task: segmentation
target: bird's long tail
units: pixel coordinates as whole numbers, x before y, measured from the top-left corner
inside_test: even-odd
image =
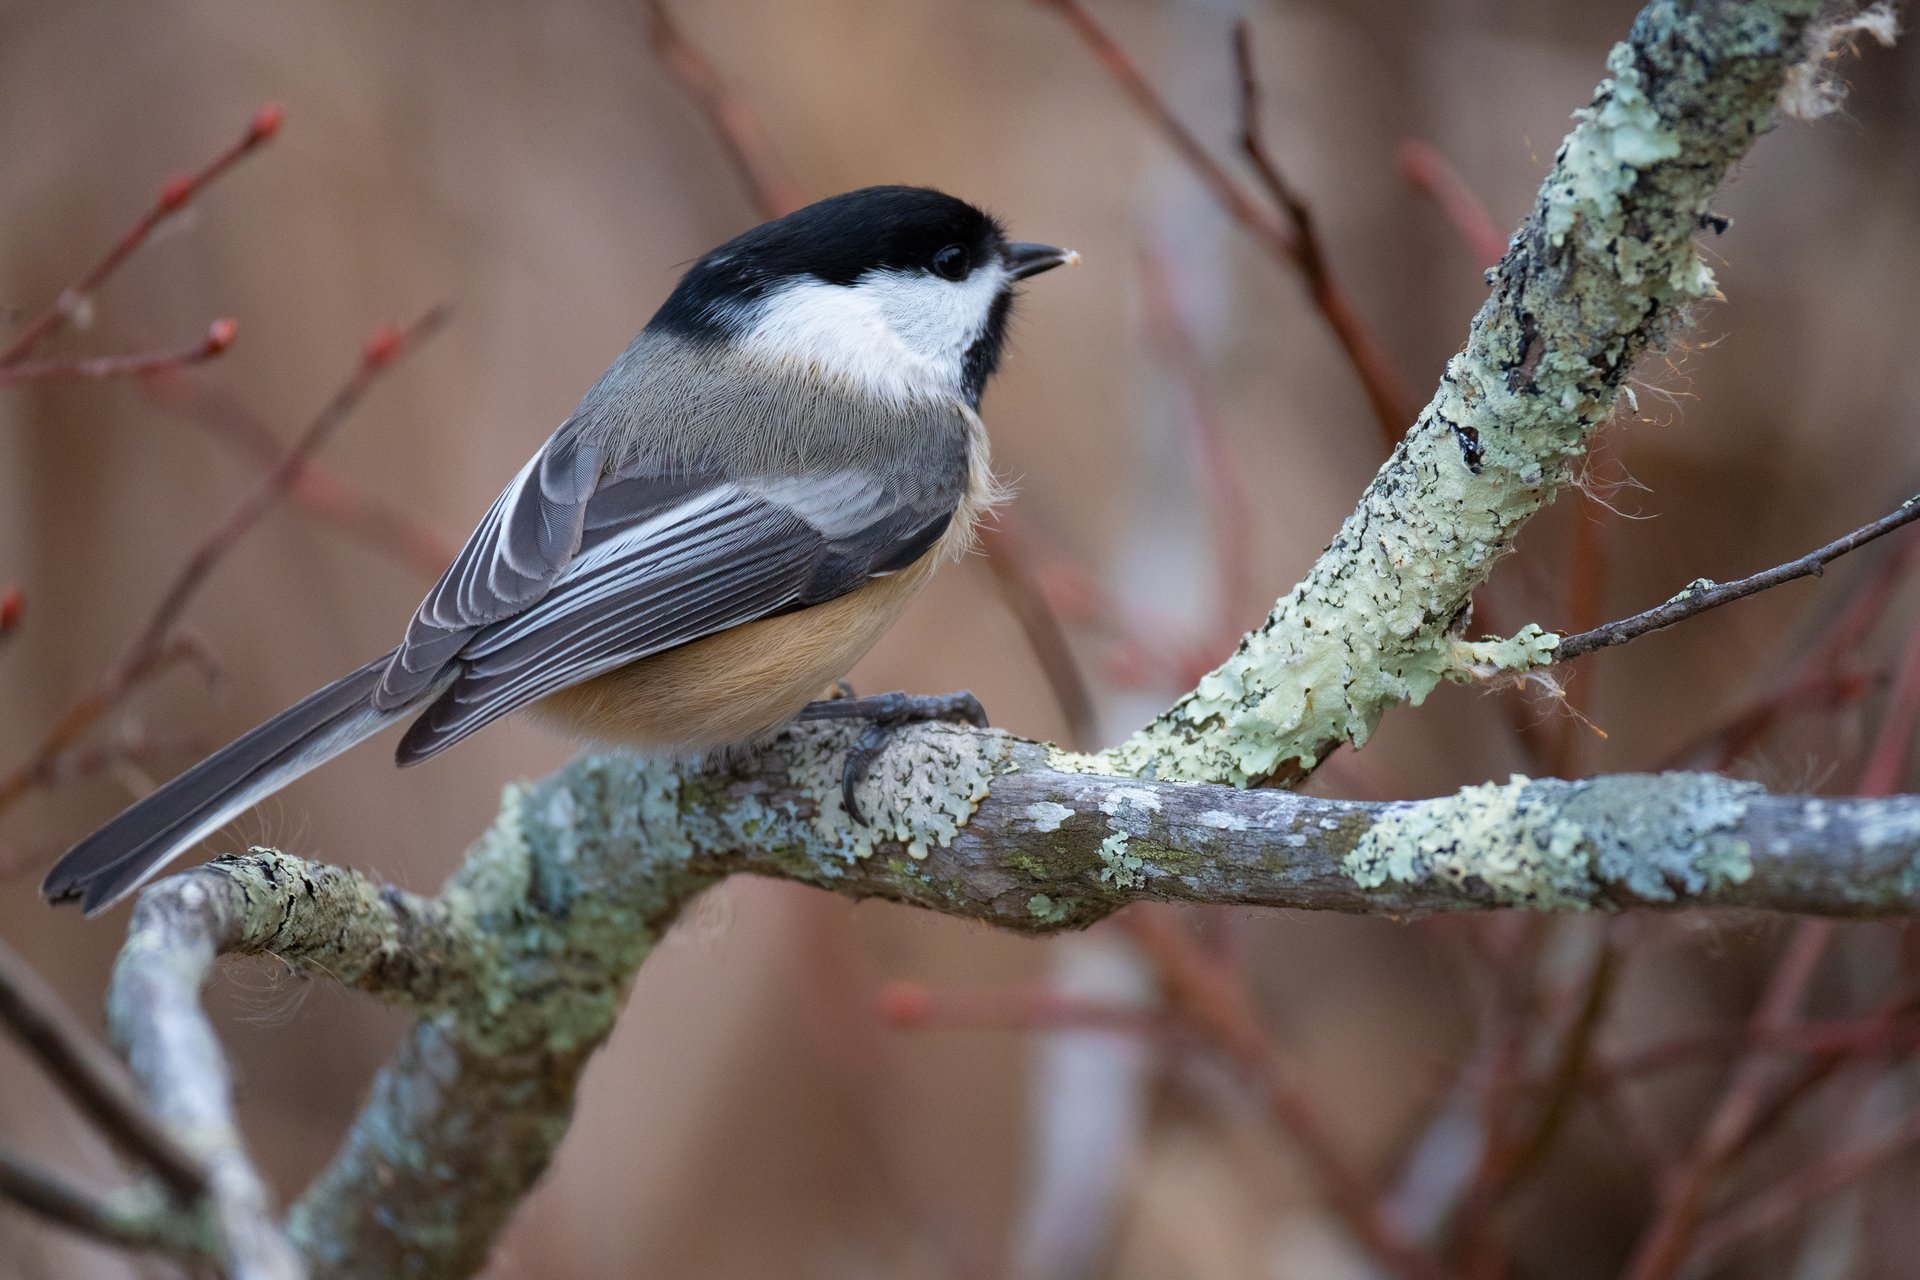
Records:
[[[370,698],[389,659],[385,656],[329,684],[168,781],[69,850],[49,872],[41,891],[55,902],[78,900],[85,913],[93,915],[125,897],[171,860],[214,833],[239,814],[350,747],[412,713],[441,690],[436,686],[415,703],[388,710],[375,709]]]

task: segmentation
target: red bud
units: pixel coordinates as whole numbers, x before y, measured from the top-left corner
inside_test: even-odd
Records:
[[[19,625],[24,606],[24,595],[22,589],[15,583],[6,588],[4,592],[0,592],[0,636],[9,633]]]
[[[370,368],[380,368],[389,363],[401,353],[406,341],[406,334],[397,324],[385,323],[374,329],[363,350],[363,363]]]
[[[232,345],[237,335],[237,321],[230,318],[219,318],[211,323],[208,330],[204,348],[207,355],[222,353]]]
[[[191,175],[181,174],[170,178],[164,185],[159,195],[158,204],[160,211],[170,213],[176,211],[186,203],[193,191],[193,179]]]
[[[916,983],[897,981],[887,985],[880,994],[879,1007],[882,1018],[896,1025],[914,1025],[925,1021],[931,1011],[931,998],[924,987]]]
[[[254,143],[263,142],[272,138],[282,126],[285,113],[283,104],[275,102],[262,107],[251,120],[248,131],[248,140]]]

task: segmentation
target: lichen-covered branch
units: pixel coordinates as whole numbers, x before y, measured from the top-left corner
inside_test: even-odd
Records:
[[[143,896],[109,1001],[113,1026],[144,1083],[182,1134],[193,1134],[229,1208],[218,1221],[234,1257],[269,1229],[258,1184],[242,1171],[225,1070],[194,995],[215,953],[269,953],[422,1013],[424,1018],[379,1080],[336,1161],[292,1211],[289,1232],[312,1275],[470,1275],[565,1133],[581,1068],[612,1028],[628,983],[663,929],[701,889],[736,872],[788,878],[857,898],[882,897],[1031,933],[1084,926],[1134,901],[1170,901],[1406,914],[1506,905],[1561,909],[1732,907],[1862,916],[1920,911],[1920,797],[1842,801],[1783,796],[1714,775],[1637,775],[1576,782],[1511,780],[1432,800],[1385,804],[1064,771],[1046,747],[991,732],[932,725],[902,731],[858,795],[874,826],[850,826],[839,795],[839,767],[854,728],[826,724],[798,729],[755,758],[725,769],[687,773],[621,756],[587,758],[543,782],[510,791],[499,818],[441,897],[429,900],[379,887],[357,875],[262,849],[160,883]],[[270,1253],[235,1275],[292,1276]]]
[[[1466,347],[1449,362],[1437,392],[1315,566],[1228,660],[1162,716],[1097,762],[1103,769],[1139,776],[1244,784],[1301,778],[1341,742],[1363,743],[1388,707],[1422,701],[1440,680],[1488,659],[1529,665],[1541,656],[1532,632],[1509,650],[1463,664],[1452,629],[1522,524],[1565,488],[1592,431],[1606,420],[1638,356],[1667,337],[1691,304],[1716,295],[1714,279],[1693,245],[1718,184],[1775,116],[1777,98],[1821,0],[1653,0],[1607,59],[1610,74],[1561,147],[1529,217],[1490,276],[1492,293],[1473,322]]]

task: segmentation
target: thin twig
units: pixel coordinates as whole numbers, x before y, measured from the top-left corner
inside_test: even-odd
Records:
[[[1233,25],[1232,46],[1239,91],[1237,100],[1239,145],[1274,204],[1284,214],[1292,230],[1290,259],[1299,271],[1315,303],[1358,376],[1387,447],[1391,450],[1413,421],[1414,408],[1405,383],[1332,274],[1311,207],[1285,179],[1266,144],[1260,122],[1261,90],[1252,48],[1250,26],[1243,17]]]
[[[458,551],[458,542],[408,510],[368,493],[319,457],[305,457],[284,496],[291,505],[397,558],[428,578],[438,578]],[[192,370],[173,369],[143,377],[137,384],[151,403],[204,429],[221,445],[267,468],[277,464],[287,450],[283,441],[247,404]]]
[[[1253,576],[1249,553],[1254,543],[1251,501],[1245,482],[1246,469],[1237,462],[1215,397],[1211,394],[1198,347],[1179,313],[1165,261],[1149,251],[1142,259],[1143,294],[1148,331],[1175,381],[1185,393],[1189,411],[1181,418],[1188,426],[1196,471],[1211,532],[1211,562],[1216,578],[1216,617],[1209,648],[1229,647],[1244,633],[1248,620],[1246,611],[1254,599]]]
[[[1908,638],[1874,744],[1870,750],[1858,789],[1859,794],[1869,796],[1891,795],[1896,791],[1906,770],[1913,742],[1916,721],[1920,719],[1920,630]]]
[[[161,600],[126,650],[130,658],[159,646],[214,568],[282,497],[308,458],[324,446],[382,374],[399,359],[442,330],[451,313],[445,305],[437,305],[404,329],[384,325],[369,339],[353,372],[287,449],[275,466],[260,478],[223,521],[205,536],[162,594]]]
[[[278,134],[285,115],[279,104],[270,104],[255,113],[243,134],[198,171],[175,177],[164,185],[151,208],[135,222],[95,265],[22,329],[0,354],[0,368],[18,364],[85,308],[93,294],[143,245],[161,224],[181,211],[209,185],[236,164]]]
[[[1004,510],[980,527],[980,541],[985,563],[994,576],[1001,598],[1020,628],[1063,717],[1071,743],[1083,749],[1094,744],[1098,716],[1086,679],[1060,622],[1040,584],[1032,545],[1025,524]]]
[[[194,662],[210,673],[212,669],[198,640],[190,637],[176,637],[133,663],[116,663],[96,684],[67,708],[21,764],[0,777],[0,813],[36,787],[47,785],[57,777],[63,760],[91,726],[130,693],[181,662]]]
[[[1157,969],[1171,1004],[1259,1086],[1277,1126],[1296,1143],[1327,1193],[1330,1204],[1356,1239],[1383,1268],[1409,1280],[1444,1280],[1446,1270],[1392,1221],[1380,1190],[1354,1165],[1331,1133],[1292,1059],[1265,1033],[1248,992],[1225,967],[1211,960],[1184,931],[1178,920],[1164,911],[1138,910],[1124,918],[1130,933]]]
[[[759,117],[727,88],[716,67],[700,48],[685,37],[663,0],[643,0],[650,42],[655,54],[709,121],[734,170],[761,214],[768,219],[780,217],[801,207],[807,201],[778,160]]]
[[[1916,1112],[1896,1131],[1877,1142],[1833,1155],[1789,1176],[1735,1208],[1709,1220],[1700,1231],[1688,1260],[1690,1267],[1703,1272],[1713,1259],[1744,1238],[1775,1228],[1804,1212],[1811,1204],[1842,1189],[1898,1157],[1920,1141],[1920,1112]]]
[[[79,1024],[42,979],[10,948],[0,942],[0,1017],[20,1043],[41,1065],[50,1079],[122,1149],[145,1163],[178,1198],[189,1201],[205,1190],[206,1172],[199,1161],[179,1145],[147,1107],[117,1061],[112,1059]]]
[[[1403,179],[1412,187],[1432,200],[1481,267],[1489,268],[1498,263],[1506,251],[1507,241],[1483,204],[1442,153],[1427,143],[1411,139],[1402,142],[1398,154],[1398,164]]]
[[[194,1262],[203,1261],[208,1253],[204,1232],[197,1220],[134,1192],[108,1196],[95,1195],[32,1163],[6,1145],[0,1144],[0,1198],[50,1223],[116,1249],[163,1253]]]
[[[1802,557],[1730,583],[1714,583],[1702,579],[1658,607],[1594,629],[1562,637],[1555,651],[1556,660],[1566,661],[1658,631],[1712,609],[1807,576],[1818,576],[1830,562],[1920,518],[1920,496],[1915,496],[1890,513]]]
[[[237,335],[237,321],[221,318],[210,325],[205,337],[196,345],[172,351],[153,352],[0,365],[0,388],[35,381],[76,380],[101,380],[149,375],[203,363],[227,351]]]
[[[311,455],[321,448],[379,378],[394,362],[439,331],[449,317],[445,306],[436,306],[405,329],[383,325],[367,342],[352,373],[298,437],[221,522],[202,539],[161,594],[160,600],[95,686],[64,713],[23,764],[0,779],[0,812],[46,778],[57,757],[142,681],[160,667],[171,650],[169,639],[188,604],[223,558],[283,496]]]
[[[1765,1106],[1767,1089],[1775,1074],[1763,1059],[1749,1055],[1736,1062],[1730,1080],[1697,1140],[1694,1150],[1667,1188],[1624,1273],[1626,1280],[1669,1280],[1685,1263],[1709,1196],[1721,1173],[1739,1150]],[[1794,933],[1748,1026],[1757,1037],[1769,1034],[1788,1024],[1801,1000],[1833,935],[1832,921],[1804,921]]]
[[[1239,64],[1240,142],[1273,199],[1270,205],[1235,177],[1177,116],[1134,61],[1079,0],[1035,0],[1059,14],[1130,101],[1171,146],[1232,219],[1240,225],[1273,256],[1294,266],[1361,382],[1384,439],[1396,443],[1412,421],[1411,402],[1382,347],[1365,326],[1333,278],[1317,239],[1310,210],[1285,182],[1262,141],[1256,116],[1258,95],[1245,35],[1236,29],[1235,49]]]

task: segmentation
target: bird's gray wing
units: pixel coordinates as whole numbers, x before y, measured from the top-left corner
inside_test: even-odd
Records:
[[[495,500],[456,558],[419,607],[371,699],[383,711],[403,706],[426,692],[479,627],[513,616],[541,598],[565,570],[581,543],[588,508],[601,487],[606,452],[598,439],[570,420],[542,446]]]
[[[959,505],[966,481],[965,442],[956,434],[952,448],[880,469],[853,466],[778,478],[610,476],[580,510],[575,550],[536,602],[514,614],[473,628],[451,656],[460,673],[408,731],[397,753],[403,765],[423,760],[496,718],[543,696],[645,657],[741,624],[833,599],[873,579],[908,566],[938,543]]]

